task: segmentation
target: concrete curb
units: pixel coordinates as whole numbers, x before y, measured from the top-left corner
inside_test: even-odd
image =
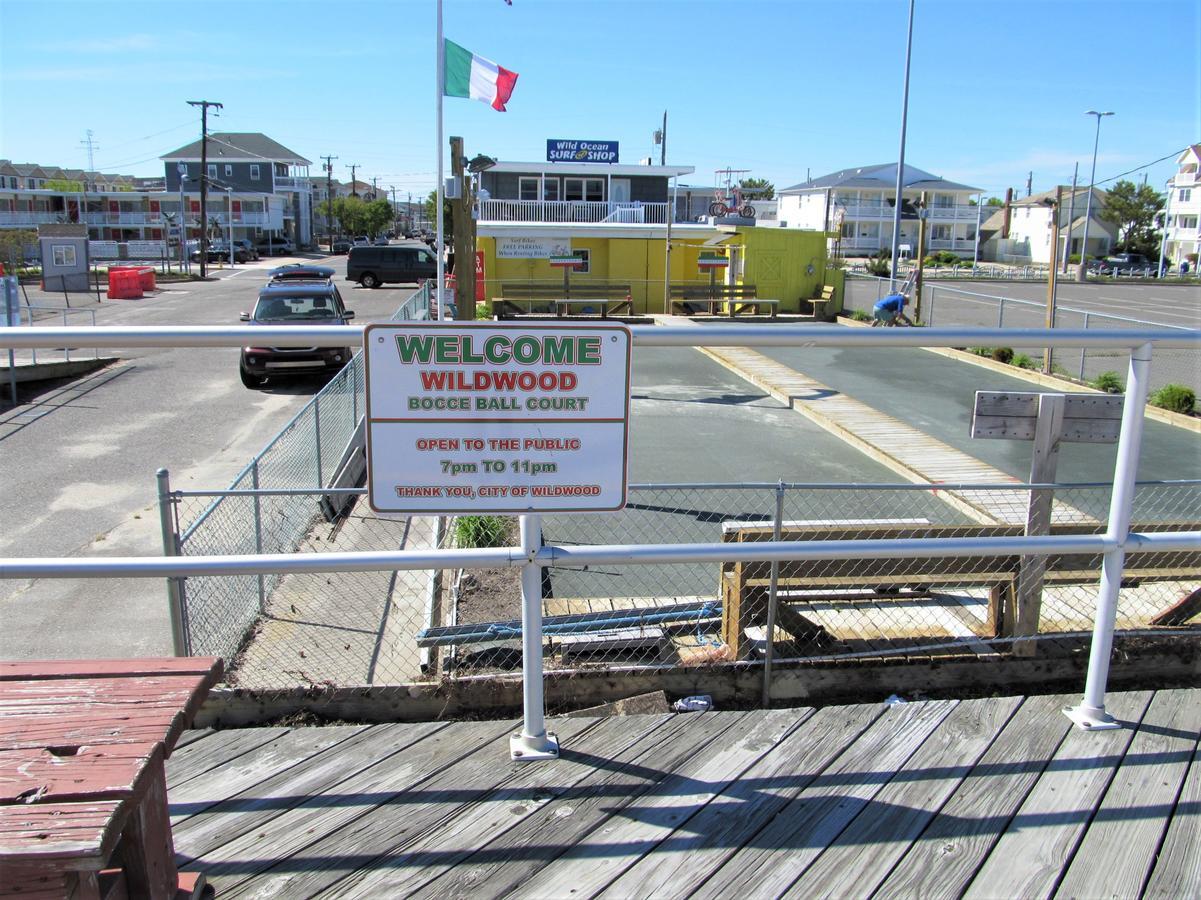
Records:
[[[949,348],[921,348],[930,352],[1016,378],[1044,387],[1059,390],[1071,389],[1078,392],[1099,393],[1103,392],[1084,384],[1056,376],[1021,368],[1003,363],[965,351]],[[1148,405],[1145,414],[1145,418],[1196,433],[1201,434],[1201,417],[1187,416]],[[870,327],[870,323],[860,322],[848,317],[839,316],[836,320],[837,324],[858,327]]]

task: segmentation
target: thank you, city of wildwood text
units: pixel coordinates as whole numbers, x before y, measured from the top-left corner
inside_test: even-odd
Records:
[[[623,326],[587,326],[405,323],[368,326],[364,336],[367,378],[366,421],[369,501],[375,511],[419,513],[612,511],[623,508],[626,496],[631,336]]]

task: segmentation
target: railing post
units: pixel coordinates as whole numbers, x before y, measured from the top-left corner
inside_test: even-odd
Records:
[[[313,405],[315,436],[316,464],[316,470],[317,476],[316,487],[320,488],[324,486],[323,481],[323,475],[321,441],[321,431],[319,397],[319,393],[313,397]]]
[[[559,758],[559,745],[556,735],[546,733],[544,715],[542,624],[542,568],[535,560],[542,543],[541,517],[537,514],[524,514],[519,517],[521,553],[526,561],[521,569],[523,664],[523,696],[524,718],[522,732],[510,737],[511,760],[524,762]]]
[[[927,313],[927,325],[933,328],[934,322],[936,295],[937,287],[932,285],[930,288],[930,295]]]
[[[169,476],[167,468],[161,468],[156,472],[159,510],[164,556],[172,557],[181,555],[178,537],[174,524]],[[175,656],[189,656],[189,650],[184,619],[182,578],[169,577],[167,581],[169,609],[173,651]]]
[[[1135,482],[1142,438],[1152,347],[1148,342],[1132,350],[1118,444],[1106,538],[1117,545],[1104,554],[1084,696],[1080,706],[1065,708],[1064,713],[1079,727],[1092,730],[1117,728],[1121,725],[1105,712],[1105,696],[1112,649],[1117,607],[1135,490]]]
[[[1003,327],[1004,310],[1004,305],[1005,301],[1003,297],[999,298],[998,311],[997,328],[999,329]]]
[[[1080,360],[1078,377],[1081,381],[1085,380],[1085,370],[1086,352],[1087,348],[1081,346],[1080,353]],[[1085,311],[1083,325],[1084,329],[1087,330],[1089,326],[1089,313]]]
[[[257,554],[261,555],[263,550],[261,508],[261,497],[256,493],[253,498],[254,510],[255,546]],[[257,580],[259,607],[260,615],[265,611],[265,578],[264,574],[258,574]],[[260,488],[259,467],[259,460],[256,455],[252,463],[252,487],[256,491]]]
[[[771,562],[765,641],[764,673],[763,678],[761,705],[765,708],[770,707],[770,698],[773,658],[774,658],[774,637],[778,599],[779,560],[774,558]],[[778,543],[781,539],[784,497],[784,487],[781,479],[775,490],[775,511],[773,523],[773,540]]]

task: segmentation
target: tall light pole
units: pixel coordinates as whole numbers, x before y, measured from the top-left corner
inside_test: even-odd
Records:
[[[1164,273],[1164,265],[1167,230],[1167,208],[1156,214],[1160,221],[1161,233],[1161,241],[1158,266],[1157,270],[1156,277],[1162,277]]]
[[[1089,188],[1086,200],[1086,206],[1081,253],[1081,260],[1077,272],[1077,281],[1083,282],[1086,278],[1087,264],[1087,244],[1092,201],[1095,187],[1095,173],[1101,118],[1114,115],[1112,111],[1101,112],[1094,110],[1089,110],[1084,114],[1096,116],[1096,132]]]
[[[892,241],[891,246],[890,292],[894,290],[897,274],[901,216],[903,177],[906,139],[907,117],[914,11],[914,0],[910,0],[906,57],[905,67],[899,156],[898,156]]]

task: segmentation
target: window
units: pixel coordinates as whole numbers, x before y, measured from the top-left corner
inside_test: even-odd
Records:
[[[250,176],[251,180],[260,180],[260,166],[257,164],[250,164]]]
[[[951,226],[947,224],[934,224],[931,229],[931,239],[937,241],[947,241],[951,239]]]
[[[1191,199],[1191,189],[1179,189],[1179,202],[1189,202]]]
[[[1191,229],[1196,229],[1198,225],[1198,216],[1180,216],[1179,218],[1180,228],[1188,230]]]
[[[539,177],[521,177],[519,180],[519,199],[525,201],[534,201],[539,200]]]
[[[549,201],[558,201],[560,198],[560,186],[558,178],[546,178],[543,182],[543,199]]]
[[[72,245],[52,245],[53,263],[55,267],[72,267],[76,265],[76,248]]]
[[[207,178],[216,178],[217,174],[217,168],[215,164],[207,164]]]
[[[572,250],[571,255],[584,261],[583,265],[573,270],[575,274],[590,274],[590,251],[586,249]]]
[[[955,206],[955,198],[953,194],[943,193],[937,193],[934,195],[933,206],[937,208],[951,208]]]
[[[568,201],[604,201],[604,179],[596,178],[564,178],[564,199]]]
[[[856,223],[852,222],[846,222],[844,221],[841,228],[841,237],[846,238],[853,238],[855,235],[855,231]]]
[[[225,164],[224,169],[224,174],[227,178],[233,176],[233,166],[230,164]]]

